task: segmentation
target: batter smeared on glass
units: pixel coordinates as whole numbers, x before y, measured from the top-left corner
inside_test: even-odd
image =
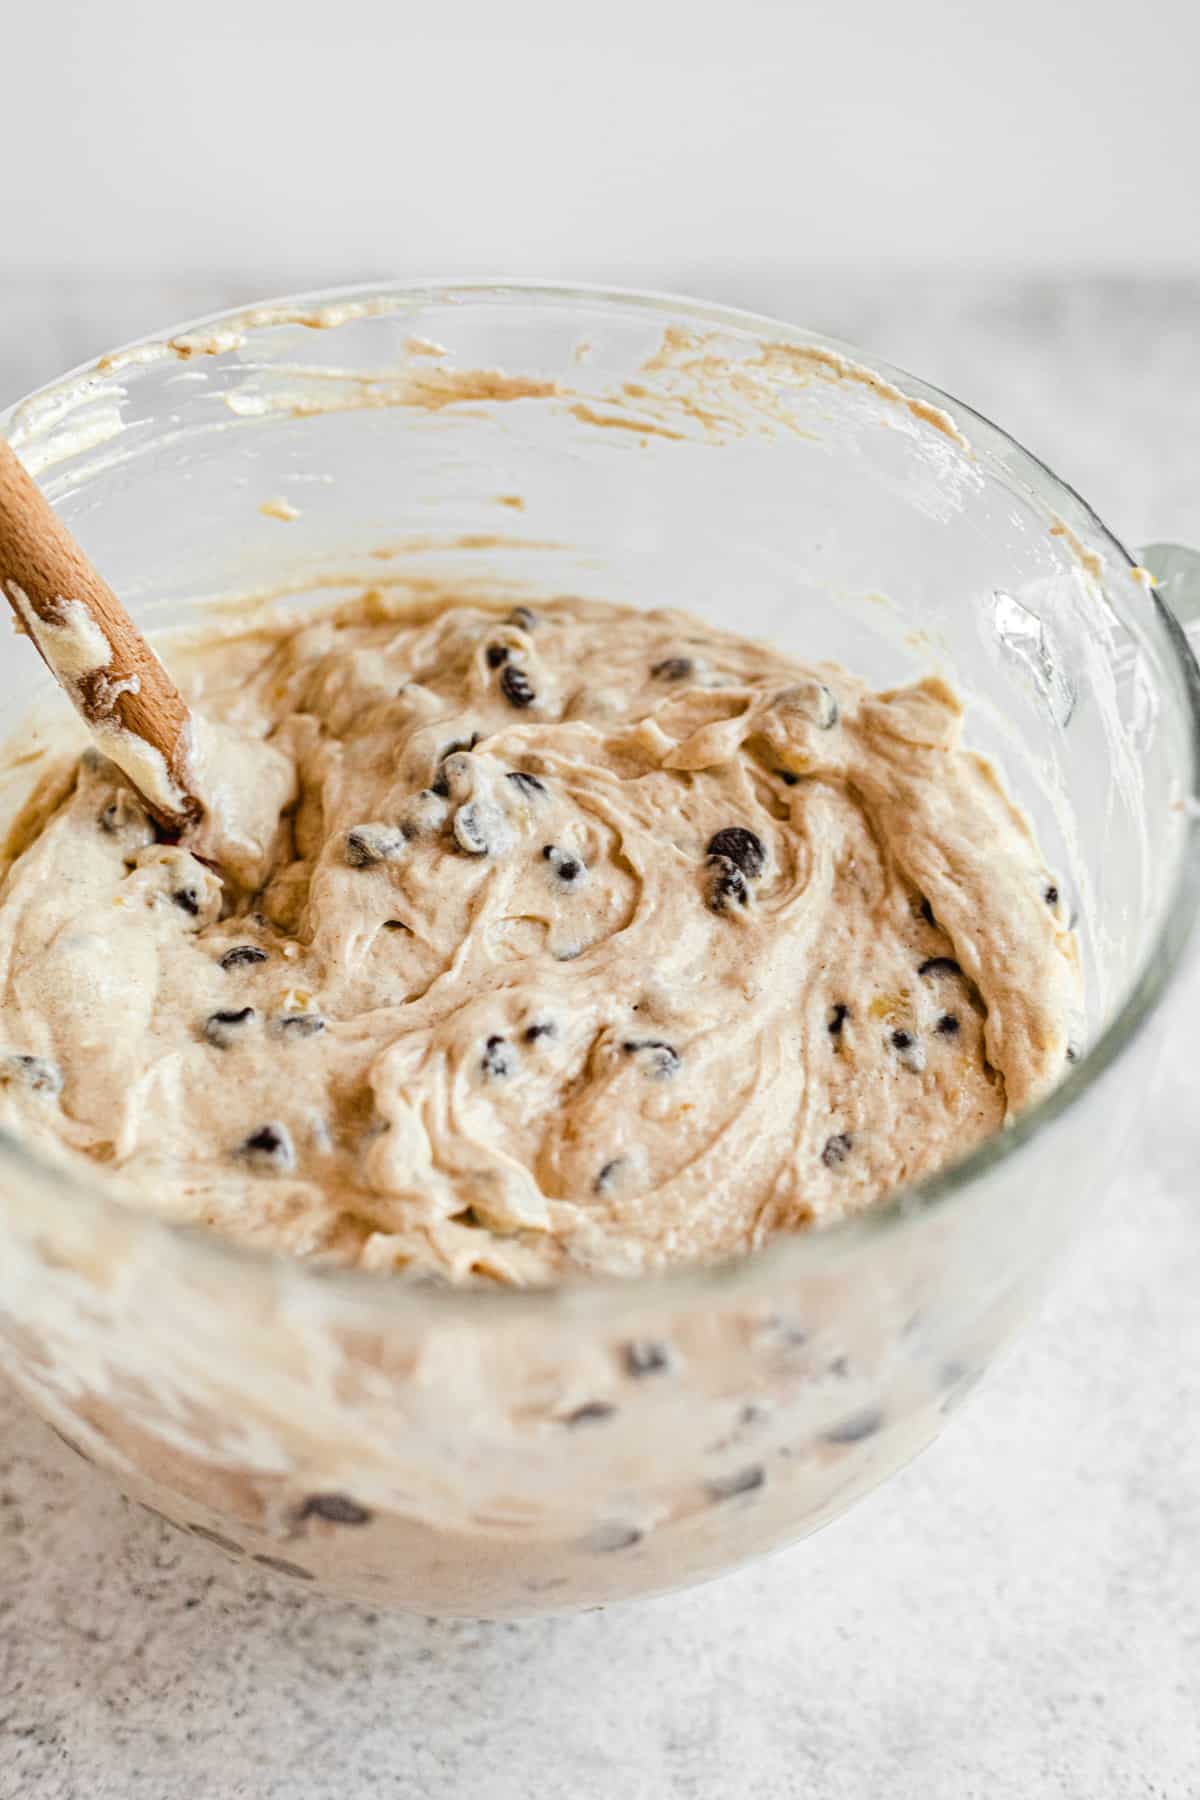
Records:
[[[1030,831],[987,763],[960,747],[961,706],[938,679],[877,695],[835,667],[808,667],[685,617],[568,600],[506,611],[458,601],[405,618],[374,594],[326,619],[214,647],[197,662],[189,696],[228,749],[227,804],[238,806],[238,735],[273,747],[266,821],[231,870],[159,840],[133,788],[93,752],[50,768],[11,834],[0,893],[0,1116],[12,1128],[91,1161],[129,1202],[265,1245],[365,1266],[526,1284],[591,1270],[631,1273],[750,1249],[771,1235],[846,1215],[957,1157],[1046,1090],[1063,1070],[1078,991],[1077,945]],[[242,784],[262,812],[261,749]]]

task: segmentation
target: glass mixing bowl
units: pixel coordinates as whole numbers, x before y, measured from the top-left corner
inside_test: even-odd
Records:
[[[608,1602],[700,1579],[815,1529],[931,1440],[1036,1294],[1057,1246],[1095,1212],[1148,1074],[1151,1018],[1178,971],[1197,905],[1198,678],[1184,633],[1145,574],[1074,493],[991,424],[924,384],[799,331],[744,314],[635,294],[471,285],[344,291],[223,317],[113,355],[25,401],[0,422],[86,548],[147,630],[229,621],[229,595],[276,593],[297,609],[363,586],[429,581],[681,607],[810,659],[833,658],[881,685],[942,669],[967,697],[969,738],[1000,762],[1077,917],[1088,987],[1075,1065],[1050,1098],[948,1172],[850,1224],[777,1242],[737,1263],[551,1291],[466,1293],[290,1262],[136,1214],[0,1140],[0,1365],[48,1422],[144,1503],[236,1556],[367,1599],[433,1614],[501,1616]],[[42,732],[63,706],[25,650],[12,650],[1,672],[4,731]],[[1194,562],[1178,551],[1168,571],[1182,604],[1197,602]],[[20,762],[6,771],[6,807],[30,779]]]

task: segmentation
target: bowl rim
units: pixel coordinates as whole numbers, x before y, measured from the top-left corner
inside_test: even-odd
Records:
[[[812,1231],[779,1234],[752,1251],[636,1277],[582,1274],[554,1286],[478,1289],[411,1281],[401,1274],[314,1263],[130,1208],[0,1129],[0,1167],[13,1176],[50,1185],[70,1203],[82,1203],[152,1250],[155,1244],[242,1282],[284,1284],[366,1311],[381,1325],[468,1317],[476,1322],[585,1315],[612,1323],[646,1313],[679,1312],[712,1298],[769,1290],[909,1231],[975,1193],[982,1178],[1009,1163],[1026,1144],[1068,1113],[1129,1049],[1153,1016],[1186,956],[1200,913],[1200,669],[1180,622],[1152,584],[1147,589],[1168,661],[1172,661],[1189,723],[1189,788],[1179,799],[1186,822],[1172,890],[1140,972],[1095,1041],[1046,1096],[948,1168],[893,1192],[870,1210]],[[289,325],[335,327],[347,321],[461,302],[524,303],[640,311],[667,324],[723,329],[758,341],[827,349],[990,436],[1041,506],[1048,485],[1123,573],[1133,575],[1138,562],[1081,495],[1032,452],[970,404],[852,343],[747,310],[662,291],[498,277],[411,281],[386,279],[313,290],[212,312],[105,352],[0,409],[0,435],[9,436],[17,421],[54,401],[67,404],[116,372],[129,381],[164,357],[180,355],[178,340],[219,333],[193,353],[208,358],[237,353],[250,333]]]

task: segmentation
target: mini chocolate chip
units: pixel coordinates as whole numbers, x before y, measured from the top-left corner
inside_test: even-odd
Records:
[[[799,784],[801,776],[795,772],[783,769],[779,769],[775,771],[778,778],[782,780],[786,786],[793,787]]]
[[[669,682],[675,682],[687,679],[693,672],[693,663],[691,659],[681,656],[672,656],[663,659],[653,665],[650,671],[652,678]]]
[[[253,1557],[254,1562],[279,1573],[305,1580],[316,1579],[310,1571],[288,1560],[264,1554],[256,1553]]]
[[[603,1194],[611,1189],[620,1170],[626,1161],[625,1157],[617,1157],[605,1163],[598,1172],[593,1185],[594,1193]]]
[[[622,1051],[628,1056],[634,1056],[644,1052],[649,1053],[646,1059],[648,1070],[655,1078],[663,1078],[675,1074],[681,1065],[681,1058],[673,1046],[663,1040],[628,1040],[622,1043]]]
[[[298,1523],[315,1517],[337,1524],[360,1526],[369,1523],[372,1516],[370,1511],[344,1493],[332,1492],[308,1496],[297,1513]]]
[[[890,1032],[890,1043],[897,1053],[898,1059],[907,1070],[914,1073],[921,1073],[926,1067],[926,1053],[924,1047],[914,1034],[904,1029],[898,1029]]]
[[[936,956],[927,959],[920,964],[917,970],[918,976],[925,978],[937,975],[957,976],[962,974],[961,966],[954,958],[943,956]]]
[[[827,1168],[833,1168],[845,1162],[851,1151],[852,1145],[852,1138],[847,1133],[838,1133],[829,1138],[821,1153],[821,1161]]]
[[[470,738],[459,738],[449,741],[438,754],[438,763],[444,763],[450,756],[463,752],[468,753],[473,751],[481,741],[481,734],[476,731],[471,733]]]
[[[276,1030],[282,1035],[292,1037],[305,1038],[317,1035],[326,1029],[326,1022],[322,1016],[316,1013],[290,1013],[279,1016],[275,1022]]]
[[[858,1442],[878,1432],[884,1422],[884,1414],[880,1409],[871,1407],[851,1415],[820,1435],[823,1442],[838,1445],[846,1445]]]
[[[122,790],[115,795],[101,811],[97,820],[100,829],[107,835],[115,835],[133,826],[142,826],[149,835],[147,841],[152,841],[153,833],[145,813],[129,794]]]
[[[524,1031],[524,1039],[528,1044],[544,1037],[554,1038],[557,1034],[557,1027],[552,1021],[532,1023]]]
[[[766,853],[762,842],[754,832],[742,826],[731,826],[719,830],[709,841],[706,852],[709,857],[724,859],[736,866],[750,880],[760,877],[766,865]]]
[[[264,1124],[246,1138],[236,1153],[239,1158],[265,1170],[285,1172],[293,1168],[295,1159],[291,1137],[285,1126],[278,1124]]]
[[[1046,904],[1050,906],[1057,905],[1060,897],[1057,885],[1050,883],[1045,886],[1043,893],[1043,897]]]
[[[191,1523],[186,1527],[190,1533],[216,1545],[226,1551],[234,1555],[239,1555],[243,1554],[242,1548],[237,1542],[222,1534],[198,1523]]]
[[[626,1373],[633,1378],[640,1378],[667,1370],[670,1365],[670,1352],[665,1344],[651,1340],[632,1341],[624,1346],[622,1355]]]
[[[372,867],[401,856],[406,848],[406,838],[401,830],[378,824],[367,824],[353,828],[346,834],[344,855],[346,863],[355,868]]]
[[[929,926],[936,928],[936,920],[929,899],[923,896],[920,900],[918,910],[920,915]]]
[[[515,1067],[515,1055],[507,1039],[500,1035],[494,1034],[487,1039],[480,1065],[481,1071],[486,1078],[504,1078],[511,1075]]]
[[[35,1092],[55,1096],[61,1093],[64,1079],[58,1069],[45,1059],[23,1053],[13,1053],[4,1057],[0,1069],[0,1084],[15,1081]]]
[[[508,616],[508,623],[518,629],[531,633],[537,625],[537,617],[531,609],[523,605],[515,606]]]
[[[599,1553],[611,1553],[630,1548],[642,1541],[644,1533],[638,1528],[614,1522],[602,1522],[590,1529],[578,1545],[581,1550]]]
[[[948,1013],[942,1015],[937,1022],[935,1029],[938,1034],[947,1037],[957,1035],[960,1030],[960,1022],[957,1016]]]
[[[542,794],[546,792],[545,784],[536,776],[523,771],[508,771],[505,778],[514,784],[523,794]]]
[[[498,644],[492,644],[487,647],[486,660],[489,668],[494,669],[501,667],[508,660],[510,653],[508,647]]]
[[[201,903],[201,897],[199,891],[194,887],[186,887],[175,891],[170,895],[174,904],[187,914],[194,917],[199,914]]]
[[[518,709],[526,709],[536,701],[536,693],[525,672],[516,664],[508,662],[504,667],[500,680],[500,689],[504,696],[512,706]]]
[[[745,908],[750,904],[750,893],[745,876],[737,866],[724,857],[712,857],[708,860],[713,872],[708,888],[707,898],[710,909],[719,915],[725,913],[732,903]]]
[[[254,945],[237,945],[225,952],[219,959],[219,966],[224,970],[261,963],[269,959],[266,952]]]
[[[838,723],[839,709],[835,694],[823,683],[811,679],[780,691],[772,703],[786,714],[796,715],[821,730],[829,730]]]
[[[617,1408],[609,1402],[593,1401],[582,1404],[566,1415],[563,1421],[567,1426],[572,1427],[587,1424],[596,1424],[607,1420],[615,1414]]]
[[[240,1029],[250,1023],[255,1017],[254,1009],[248,1006],[235,1010],[219,1010],[210,1015],[204,1024],[204,1036],[211,1045],[226,1050],[238,1037]]]
[[[552,844],[547,844],[542,846],[542,856],[551,866],[556,877],[567,886],[576,885],[586,873],[586,866],[581,858]]]
[[[1068,1044],[1066,1051],[1066,1059],[1068,1063],[1074,1063],[1078,1060],[1079,1052],[1077,1048],[1073,1045]]]
[[[708,1482],[707,1489],[710,1499],[716,1503],[762,1488],[766,1481],[766,1473],[762,1465],[751,1465],[726,1476],[718,1477]]]
[[[832,1010],[832,1015],[828,1025],[829,1034],[837,1038],[842,1034],[843,1026],[846,1019],[852,1016],[849,1007],[844,1003],[835,1003]]]
[[[510,841],[511,835],[504,817],[494,805],[487,801],[475,800],[460,806],[455,813],[453,824],[453,834],[460,848],[469,855],[479,856],[496,854],[505,849]]]

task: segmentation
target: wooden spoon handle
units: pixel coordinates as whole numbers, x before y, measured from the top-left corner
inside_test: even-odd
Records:
[[[164,666],[139,633],[116,596],[97,573],[6,442],[0,438],[0,584],[20,623],[96,738],[99,748],[131,778],[159,822],[176,831],[196,822],[204,811],[194,792],[189,763],[191,724],[188,708]]]

